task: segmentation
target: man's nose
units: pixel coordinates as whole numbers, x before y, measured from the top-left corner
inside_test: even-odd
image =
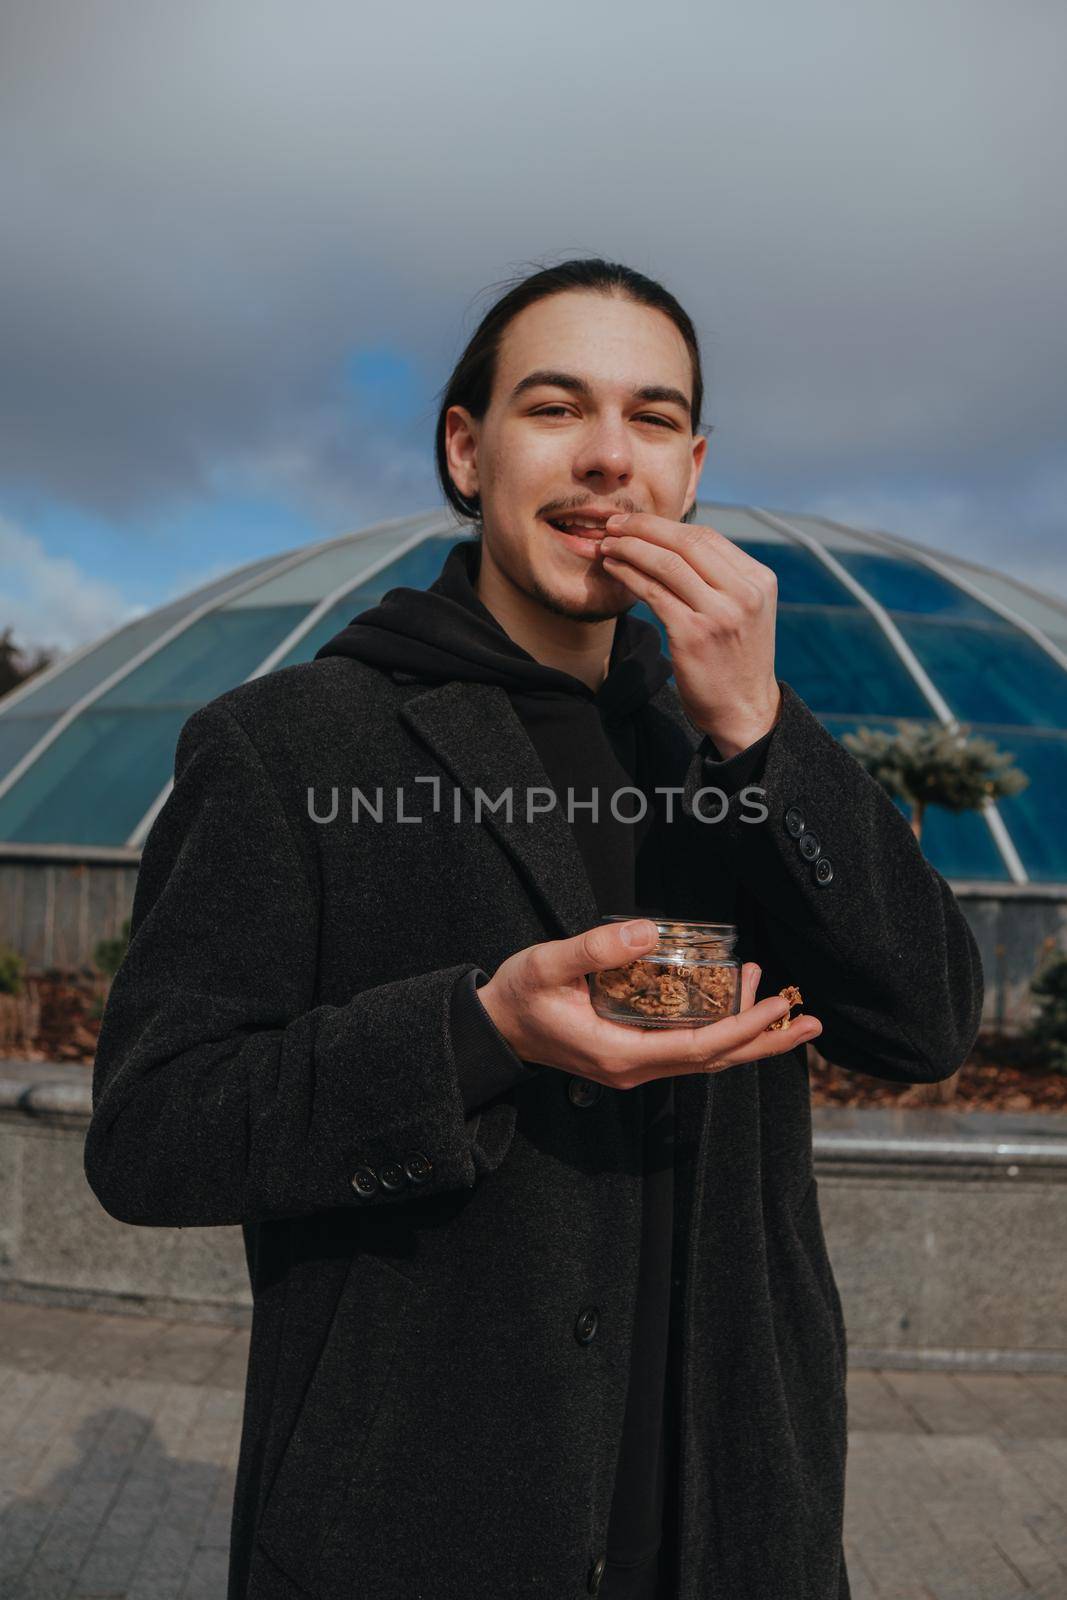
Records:
[[[597,475],[616,482],[626,482],[632,474],[633,468],[632,444],[622,419],[604,418],[594,425],[584,439],[575,462],[575,474],[581,478]]]

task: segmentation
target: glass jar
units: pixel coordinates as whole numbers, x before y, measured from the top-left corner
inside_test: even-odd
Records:
[[[703,1025],[739,1012],[741,991],[741,962],[732,954],[738,931],[736,924],[650,919],[657,927],[658,941],[649,951],[624,966],[587,974],[592,1007],[603,1019],[648,1028]],[[606,915],[606,924],[644,920],[639,913]]]

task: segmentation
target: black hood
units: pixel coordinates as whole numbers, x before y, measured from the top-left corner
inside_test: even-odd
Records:
[[[427,683],[461,680],[493,684],[523,698],[583,697],[595,705],[606,726],[614,725],[635,713],[655,695],[671,675],[671,664],[662,652],[660,631],[651,624],[624,613],[617,618],[608,674],[597,691],[568,673],[540,663],[513,640],[477,596],[474,588],[481,556],[480,542],[465,538],[451,545],[439,576],[427,590],[399,586],[387,592],[380,603],[356,616],[316,652],[315,659],[336,655],[350,656],[385,670],[402,672]]]

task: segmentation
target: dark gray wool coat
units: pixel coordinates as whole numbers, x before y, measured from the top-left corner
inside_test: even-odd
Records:
[[[188,718],[176,749],[176,783],[143,849],[128,952],[112,988],[101,1032],[85,1161],[89,1182],[107,1212],[131,1225],[244,1225],[255,1304],[232,1536],[229,1600],[576,1600],[596,1590],[624,1413],[641,1225],[640,1097],[618,1089],[571,1097],[571,1075],[532,1063],[522,1082],[468,1113],[449,1024],[452,990],[530,943],[578,934],[599,919],[564,810],[527,818],[524,792],[547,778],[501,687],[453,682],[431,687],[336,656],[268,674],[224,694]],[[803,1046],[778,1058],[676,1079],[676,1235],[682,1285],[680,1600],[840,1600],[849,1594],[841,1543],[846,1444],[845,1325],[823,1237],[813,1171],[807,1062]],[[736,794],[722,823],[699,822],[692,807],[719,754],[686,720],[671,683],[655,695],[661,784],[685,787],[672,832],[671,915],[739,921],[741,956],[763,963],[762,996],[792,981],[823,1024],[822,1049],[845,1068],[901,1082],[942,1080],[964,1060],[978,1028],[983,987],[977,948],[949,887],[924,858],[901,812],[787,685],[762,779],[769,815],[761,822]],[[493,801],[511,785],[515,811],[472,810],[476,788]],[[353,787],[373,804],[383,788],[384,821],[350,811]]]

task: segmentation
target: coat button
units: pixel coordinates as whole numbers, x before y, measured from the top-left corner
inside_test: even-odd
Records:
[[[812,832],[804,832],[798,842],[799,852],[805,860],[812,861],[816,860],[821,854],[821,844],[817,837]]]
[[[356,1170],[351,1179],[351,1184],[354,1190],[362,1196],[368,1197],[374,1194],[379,1187],[378,1178],[374,1171],[370,1167],[364,1166]]]
[[[568,1086],[568,1098],[575,1107],[584,1108],[591,1106],[600,1099],[602,1091],[602,1085],[592,1080],[578,1076],[571,1076]]]
[[[412,1183],[419,1184],[426,1182],[430,1177],[432,1170],[432,1162],[422,1153],[417,1151],[408,1155],[404,1163],[406,1174]]]
[[[822,856],[815,862],[812,875],[815,882],[821,886],[829,883],[833,879],[834,871],[831,861],[828,857]]]
[[[599,1594],[606,1565],[606,1557],[602,1555],[595,1560],[590,1570],[587,1581],[587,1591],[593,1595]]]
[[[803,815],[797,807],[791,807],[786,811],[784,821],[786,830],[794,839],[798,839],[804,833],[806,824]]]
[[[575,1326],[575,1336],[580,1344],[589,1344],[596,1335],[599,1321],[599,1313],[596,1307],[586,1307],[578,1316]]]
[[[382,1167],[380,1173],[380,1181],[383,1189],[392,1192],[396,1191],[404,1187],[409,1180],[403,1166],[398,1161],[392,1161]]]

